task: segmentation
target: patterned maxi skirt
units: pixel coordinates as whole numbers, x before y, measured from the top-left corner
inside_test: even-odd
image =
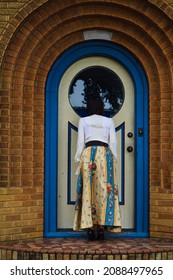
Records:
[[[118,189],[116,171],[115,163],[110,149],[102,146],[92,146],[84,149],[81,158],[80,167],[80,171],[77,182],[76,191],[77,195],[75,204],[74,223],[73,230],[77,231],[91,227],[95,225],[104,225],[107,230],[114,232],[121,232],[121,223],[119,203],[118,194]]]

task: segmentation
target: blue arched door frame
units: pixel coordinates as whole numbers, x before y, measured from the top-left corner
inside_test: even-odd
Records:
[[[88,41],[78,44],[67,50],[55,61],[48,75],[46,85],[45,136],[45,196],[44,219],[44,237],[82,236],[82,234],[70,231],[58,231],[57,226],[57,179],[58,161],[57,163],[58,147],[58,90],[61,79],[66,70],[74,63],[82,58],[94,56],[105,56],[117,61],[128,71],[133,81],[135,89],[135,163],[135,227],[134,231],[124,232],[120,234],[120,236],[127,237],[148,237],[148,177],[148,85],[145,73],[139,61],[129,52],[123,47],[107,41],[100,41]],[[142,134],[138,131],[142,128]]]

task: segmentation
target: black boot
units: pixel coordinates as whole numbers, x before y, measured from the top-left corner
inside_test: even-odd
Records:
[[[102,228],[101,227],[98,231],[97,240],[104,240],[104,229]]]
[[[88,241],[92,241],[96,240],[95,232],[94,229],[90,228],[87,230],[87,233]]]

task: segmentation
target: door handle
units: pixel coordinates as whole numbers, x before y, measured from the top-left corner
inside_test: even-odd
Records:
[[[128,152],[132,152],[133,151],[133,147],[132,146],[128,146],[127,149]]]

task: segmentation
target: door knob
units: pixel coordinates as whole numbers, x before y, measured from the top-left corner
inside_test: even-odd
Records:
[[[128,146],[127,149],[128,152],[132,152],[133,151],[133,147],[132,146]]]

